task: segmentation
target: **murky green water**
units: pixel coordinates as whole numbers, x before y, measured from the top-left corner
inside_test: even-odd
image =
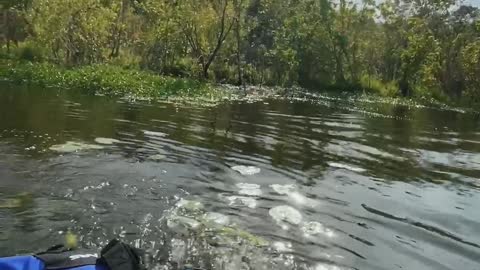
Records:
[[[480,269],[480,119],[478,115],[461,111],[409,107],[347,99],[318,98],[315,102],[279,100],[267,100],[263,102],[226,104],[211,108],[163,103],[134,103],[102,97],[85,96],[72,92],[9,86],[2,84],[0,94],[0,256],[34,252],[62,241],[68,229],[79,235],[81,246],[97,249],[115,236],[151,251],[154,257],[151,269],[174,269],[188,263],[208,269],[446,269]]]

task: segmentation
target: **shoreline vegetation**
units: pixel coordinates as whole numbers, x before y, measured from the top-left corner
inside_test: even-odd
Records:
[[[293,91],[366,93],[392,98],[401,97],[417,101],[434,100],[471,106],[480,102],[480,9],[459,0],[427,0],[423,1],[399,0],[372,1],[330,0],[215,0],[181,1],[159,0],[5,0],[0,2],[0,59],[7,59],[1,74],[14,80],[31,80],[41,84],[80,88],[100,94],[143,96],[158,98],[181,96],[215,98],[229,92],[221,92],[221,85],[235,85],[239,87],[287,89],[289,94]]]
[[[181,97],[186,98],[201,97],[205,99],[218,99],[224,95],[211,84],[192,79],[176,78],[165,76],[157,75],[147,71],[133,70],[125,69],[117,66],[102,64],[78,67],[69,69],[49,63],[35,63],[26,61],[10,60],[0,59],[0,79],[16,83],[24,84],[32,84],[38,86],[80,90],[86,93],[99,95],[125,97],[133,99],[165,99],[171,97]]]
[[[431,96],[403,97],[391,93],[396,89],[394,84],[386,85],[378,81],[365,79],[365,84],[376,84],[373,89],[357,85],[357,90],[353,90],[351,85],[345,87],[343,91],[338,90],[343,86],[332,86],[322,91],[313,91],[297,87],[287,88],[282,87],[221,85],[206,81],[168,76],[156,74],[150,71],[130,69],[124,67],[106,64],[99,64],[69,68],[46,62],[36,62],[15,58],[11,55],[7,58],[0,56],[0,81],[58,89],[79,90],[86,94],[126,98],[130,100],[169,100],[175,102],[197,103],[206,106],[212,106],[223,100],[242,100],[253,101],[271,97],[290,97],[314,100],[326,94],[337,94],[355,96],[357,101],[363,103],[378,102],[411,106],[425,105],[437,107],[450,108],[457,106],[474,107],[464,102],[455,102],[444,96],[437,98]]]
[[[281,87],[254,85],[245,86],[225,85],[217,84],[203,80],[168,76],[157,74],[147,70],[132,69],[108,64],[98,64],[69,68],[46,62],[38,62],[21,59],[11,54],[8,58],[0,57],[0,80],[16,83],[56,88],[81,90],[86,93],[109,96],[128,97],[139,99],[155,99],[201,97],[207,100],[218,100],[231,97],[235,99],[248,96],[266,97],[279,96],[285,96],[297,94],[308,96],[311,94],[329,92],[338,92],[366,93],[394,99],[395,95],[389,95],[387,91],[392,91],[396,85],[385,85],[374,80],[370,81],[366,78],[365,84],[375,84],[386,90],[378,91],[357,85],[358,90],[352,90],[352,85],[330,86],[323,91],[313,91],[297,87],[286,88]]]

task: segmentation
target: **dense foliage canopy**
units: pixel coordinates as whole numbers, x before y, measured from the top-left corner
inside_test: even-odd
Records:
[[[338,0],[91,0],[1,0],[5,46],[12,50],[14,43],[21,47],[21,57],[33,60],[48,61],[67,66],[107,63],[131,68],[148,69],[158,73],[186,77],[194,77],[235,84],[296,85],[311,89],[372,89],[386,95],[466,98],[480,101],[480,10],[475,7],[462,5],[459,0],[387,0],[380,3],[373,0],[354,1]]]

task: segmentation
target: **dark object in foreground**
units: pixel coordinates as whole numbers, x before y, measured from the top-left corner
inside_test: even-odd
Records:
[[[127,244],[123,243],[116,239],[114,239],[106,246],[101,251],[100,256],[94,252],[82,250],[74,250],[68,249],[61,245],[55,246],[44,252],[28,256],[20,256],[0,258],[0,269],[3,270],[90,270],[145,270],[143,259],[145,255],[145,251],[134,248]]]
[[[143,264],[143,260],[145,253],[143,250],[132,247],[115,239],[108,243],[101,251],[101,260],[108,266],[110,270],[141,270],[145,269]]]

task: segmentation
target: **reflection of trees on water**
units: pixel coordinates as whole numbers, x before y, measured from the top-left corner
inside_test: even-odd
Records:
[[[456,171],[462,175],[469,175],[473,172],[451,167],[445,168],[439,167],[435,162],[436,157],[440,158],[449,153],[460,151],[470,152],[479,150],[479,144],[465,142],[472,139],[477,129],[474,115],[439,109],[429,108],[418,108],[386,104],[377,106],[378,112],[383,115],[392,116],[391,118],[375,117],[365,117],[365,127],[368,132],[365,136],[365,144],[375,147],[383,152],[397,157],[397,159],[381,158],[377,162],[365,161],[365,165],[370,167],[372,176],[389,181],[441,181],[448,180],[453,181],[449,174],[442,173],[442,171]],[[431,157],[424,157],[425,153],[431,153]]]
[[[24,150],[36,145],[36,150],[47,149],[53,144],[74,140],[92,142],[97,137],[117,138],[128,143],[115,145],[114,151],[128,158],[143,160],[149,155],[159,154],[166,155],[170,154],[179,162],[184,162],[189,158],[209,159],[216,155],[217,161],[224,164],[229,156],[240,154],[245,158],[256,157],[246,163],[262,161],[282,171],[300,171],[311,181],[320,178],[327,167],[327,161],[353,162],[371,172],[373,177],[404,181],[439,178],[440,176],[422,167],[418,149],[443,153],[455,151],[480,152],[480,144],[476,143],[478,135],[478,116],[436,109],[415,108],[385,104],[370,104],[368,109],[386,117],[347,113],[348,117],[355,117],[361,129],[354,137],[345,137],[342,132],[357,132],[352,128],[348,129],[348,119],[343,119],[339,108],[330,108],[306,102],[270,101],[266,103],[227,103],[214,107],[184,106],[162,103],[130,103],[108,98],[87,96],[70,91],[46,91],[38,89],[15,89],[19,91],[1,91],[0,98],[6,101],[0,109],[0,129],[2,137],[12,140]],[[340,147],[347,153],[332,153],[326,148],[339,142],[345,142]],[[145,130],[164,133],[164,137],[150,137],[144,134]],[[472,171],[456,169],[458,173],[474,177]],[[40,153],[25,150],[33,158]],[[382,156],[372,150],[396,157]],[[372,157],[366,159],[363,155]]]
[[[165,132],[169,139],[188,145],[214,150],[221,157],[226,157],[228,152],[240,153],[245,156],[259,155],[269,157],[273,166],[286,167],[297,167],[306,171],[318,163],[312,152],[311,141],[299,138],[312,134],[312,126],[307,117],[303,119],[303,128],[289,122],[287,115],[298,113],[308,113],[303,104],[296,105],[285,102],[273,102],[272,106],[261,103],[247,104],[224,104],[214,108],[198,108],[177,106],[170,104],[129,104],[106,98],[86,96],[67,91],[45,91],[38,89],[26,89],[19,94],[11,91],[2,92],[2,98],[9,101],[2,108],[2,129],[15,130],[9,136],[13,137],[20,136],[14,132],[30,131],[22,135],[24,139],[15,142],[26,148],[32,145],[42,145],[45,149],[54,144],[74,140],[92,141],[96,137],[118,138],[127,134],[131,136],[123,139],[136,139],[134,143],[118,145],[118,149],[127,157],[132,157],[145,150],[145,144],[152,138],[146,138],[142,131],[147,130]],[[279,112],[284,115],[265,115],[266,108]],[[156,147],[162,148],[162,142],[157,142]],[[46,141],[45,136],[51,136],[51,141]],[[148,147],[154,147],[150,143]]]
[[[315,137],[317,142],[325,142],[325,136],[313,131],[314,126],[308,117],[315,109],[312,105],[273,101],[269,104],[258,103],[248,104],[225,104],[212,108],[181,106],[171,104],[139,103],[130,104],[113,99],[83,95],[68,91],[45,91],[37,89],[26,89],[19,94],[8,91],[2,93],[2,98],[9,101],[2,108],[2,129],[15,130],[9,136],[14,137],[19,136],[14,132],[25,132],[21,140],[16,141],[23,149],[34,145],[47,150],[51,145],[73,140],[91,142],[97,137],[116,138],[122,140],[132,140],[131,144],[118,144],[115,149],[128,158],[142,157],[144,151],[165,153],[171,151],[171,140],[190,146],[213,150],[221,161],[231,153],[240,153],[244,156],[264,156],[266,161],[279,168],[294,168],[298,170],[308,171],[315,166],[324,164],[322,155],[317,146],[313,146],[310,138]],[[143,134],[144,130],[157,131],[167,134],[166,138],[148,138]],[[288,116],[294,114],[305,115],[301,123],[290,121]],[[266,110],[274,111],[279,114],[268,114]]]

